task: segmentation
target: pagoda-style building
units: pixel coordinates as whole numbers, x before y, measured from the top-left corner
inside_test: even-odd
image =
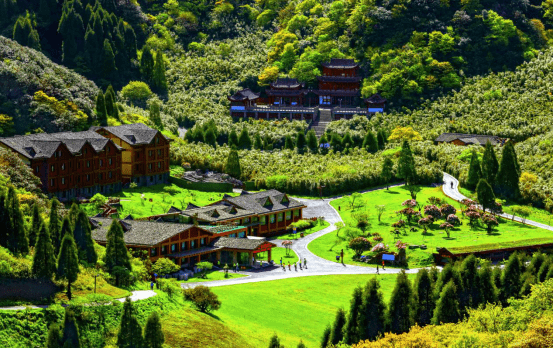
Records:
[[[287,78],[280,78],[270,84],[270,89],[265,90],[271,105],[289,106],[303,106],[305,97],[307,93],[304,83],[300,83],[297,79]]]
[[[241,117],[245,114],[246,110],[252,107],[256,106],[256,102],[260,96],[260,93],[255,93],[247,88],[237,92],[237,93],[226,98],[231,102],[231,116],[236,117]]]
[[[319,98],[319,105],[328,106],[357,106],[360,93],[360,87],[361,77],[358,76],[359,66],[353,59],[331,59],[330,62],[322,64],[323,70],[323,75],[317,77],[320,89],[313,91]]]
[[[387,102],[387,100],[379,94],[377,93],[368,98],[364,99],[364,101],[368,109],[369,114],[370,113],[375,113],[379,112],[381,113],[384,111],[385,105]]]

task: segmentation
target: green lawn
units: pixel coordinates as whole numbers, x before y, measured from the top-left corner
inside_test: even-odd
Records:
[[[491,235],[486,233],[485,226],[478,226],[473,229],[469,226],[468,220],[461,215],[461,204],[446,197],[439,187],[435,188],[423,187],[416,199],[424,205],[428,204],[428,198],[434,196],[445,200],[456,208],[463,225],[455,227],[451,232],[451,238],[447,238],[446,234],[438,227],[444,220],[437,221],[428,229],[428,233],[422,234],[423,229],[413,223],[399,238],[403,242],[413,245],[425,244],[427,249],[407,249],[409,268],[428,266],[432,264],[432,253],[439,247],[461,247],[485,244],[491,244],[540,238],[550,238],[553,242],[553,232],[502,219]],[[397,251],[394,245],[396,241],[391,233],[391,224],[399,219],[395,212],[403,208],[400,203],[410,198],[408,190],[403,187],[396,187],[389,190],[382,190],[366,193],[362,195],[364,202],[358,210],[352,211],[347,202],[347,197],[332,201],[331,205],[337,209],[346,224],[355,224],[351,214],[368,208],[371,225],[367,232],[379,232],[384,239],[384,244],[389,245],[391,251]],[[348,239],[345,235],[332,232],[311,242],[308,246],[309,250],[321,257],[335,262],[335,258],[343,248],[345,263],[349,264],[366,265],[368,264],[353,261],[354,252],[348,248]],[[379,223],[377,219],[375,205],[385,205],[386,209]],[[409,232],[410,227],[415,227],[418,232]],[[364,255],[371,255],[368,250]]]
[[[130,214],[135,218],[164,214],[168,211],[171,205],[183,210],[190,202],[198,206],[204,206],[222,199],[224,193],[208,192],[184,189],[173,184],[171,185],[156,185],[148,187],[142,187],[131,189],[126,189],[121,192],[111,195],[113,197],[120,197],[122,208],[118,208],[121,218]],[[82,207],[91,216],[97,214],[99,211],[95,209],[92,204],[83,204]],[[232,196],[236,196],[238,194],[232,193],[226,193]],[[145,199],[141,198],[143,193]]]
[[[331,276],[314,276],[219,287],[212,288],[222,302],[221,309],[214,313],[232,331],[241,332],[244,337],[248,337],[252,341],[250,347],[267,347],[272,334],[276,333],[281,340],[281,344],[287,347],[296,347],[301,339],[308,348],[319,347],[319,340],[327,324],[331,324],[334,319],[337,309],[341,307],[348,310],[352,293],[355,287],[364,286],[373,275],[335,275]],[[379,278],[385,301],[388,301],[395,284],[396,275],[380,275]],[[414,280],[415,275],[409,275],[410,279]]]
[[[206,282],[220,280],[232,279],[237,278],[246,277],[246,275],[235,273],[230,269],[229,270],[228,274],[228,278],[224,278],[224,273],[223,271],[213,270],[208,272],[206,276],[206,278],[201,278],[198,276],[200,275],[189,278],[187,281],[183,281],[183,283],[204,282]]]
[[[314,227],[304,230],[295,234],[291,233],[279,236],[275,239],[284,240],[291,240],[300,239],[300,233],[303,232],[305,237],[306,236],[319,231],[331,225],[328,222],[323,220],[319,220],[319,224],[314,226]]]
[[[281,256],[284,264],[297,262],[299,260],[297,254],[292,250],[289,251],[289,255],[286,255],[286,248],[282,247],[276,247],[271,249],[271,257],[275,264],[279,264]],[[267,262],[268,252],[257,253],[255,259],[258,260],[263,260]]]

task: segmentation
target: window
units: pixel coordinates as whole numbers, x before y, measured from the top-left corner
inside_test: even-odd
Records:
[[[244,224],[245,224],[249,223],[250,219],[248,218],[244,218]]]
[[[107,152],[109,153],[111,149],[111,148],[109,145],[107,148]]]
[[[178,244],[176,243],[174,244],[172,244],[171,247],[171,252],[173,253],[178,251]]]
[[[62,157],[62,151],[58,151],[58,157]]]
[[[260,219],[260,225],[266,225],[266,216],[261,216]]]
[[[39,173],[40,169],[38,165],[35,169],[35,172],[38,173]]]
[[[111,157],[108,161],[109,165],[112,165],[112,159]]]
[[[167,254],[167,246],[165,245],[164,244],[161,248],[161,254],[163,255]]]
[[[103,165],[103,161],[101,158],[99,161],[99,167],[102,167]]]
[[[193,240],[191,241],[190,242],[190,249],[195,249],[196,247],[196,242],[197,241]]]
[[[65,185],[65,178],[61,178],[61,184],[64,185]]]
[[[80,184],[80,176],[77,176],[76,180],[78,184],[79,182]]]
[[[109,171],[108,176],[111,180],[112,176],[113,178],[112,171]]]
[[[149,150],[149,156],[152,157],[153,155],[153,151],[151,150]]]
[[[98,177],[99,177],[99,180],[103,180],[103,175],[101,172]]]
[[[162,156],[162,150],[159,149],[157,150],[158,156]]]
[[[205,246],[206,240],[206,238],[201,238],[200,240],[200,244],[201,246]]]
[[[54,187],[55,185],[55,181],[56,180],[52,179],[51,180],[50,186]]]
[[[286,214],[286,220],[290,220],[291,218],[291,214],[292,216],[291,211],[287,211]]]
[[[182,242],[181,245],[181,251],[187,250],[187,242]]]
[[[294,210],[294,217],[299,217],[300,213],[299,215],[300,211],[298,210]]]
[[[51,167],[51,172],[55,172],[55,167],[53,164]]]
[[[242,232],[238,233],[238,238],[245,238],[246,236],[246,232]]]
[[[65,170],[65,163],[64,163],[61,165],[61,169],[62,171]]]
[[[90,176],[88,173],[86,176],[86,180],[87,182],[90,181]]]
[[[158,169],[161,169],[161,166],[162,162],[158,162]]]
[[[87,149],[85,147],[84,152],[84,154],[87,154]]]
[[[231,234],[229,234],[228,237],[232,238],[236,238],[237,236],[237,234],[235,233]]]
[[[270,216],[270,223],[274,223],[275,221],[275,215],[273,214],[271,215]]]
[[[90,161],[87,161],[87,168],[90,168]]]
[[[157,256],[157,248],[151,248],[150,251],[150,255],[153,256]]]
[[[156,137],[155,141],[157,145],[158,143],[159,145],[159,137]]]
[[[151,169],[152,171],[153,166],[151,162],[148,166],[150,171]]]

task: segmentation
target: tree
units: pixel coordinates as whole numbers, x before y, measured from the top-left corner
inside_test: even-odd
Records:
[[[313,129],[312,129],[308,131],[307,136],[307,146],[310,150],[312,153],[316,153],[318,149],[318,143],[316,135]]]
[[[495,180],[495,190],[497,194],[507,199],[517,200],[520,196],[519,182],[520,174],[520,168],[514,146],[512,142],[509,140],[503,148],[502,155],[498,171]]]
[[[29,247],[34,247],[36,243],[41,226],[44,223],[40,215],[38,204],[34,203],[32,213],[31,220],[31,224],[28,235],[29,243]]]
[[[54,323],[50,325],[46,342],[46,348],[60,348],[63,346],[62,341],[62,332],[59,326],[59,325]]]
[[[397,127],[393,129],[391,134],[388,138],[389,141],[405,141],[403,142],[412,141],[421,141],[423,140],[419,132],[415,131],[412,127]]]
[[[107,118],[108,117],[104,94],[100,91],[98,94],[96,101],[96,113],[99,125],[102,126],[106,126],[108,125]]]
[[[68,299],[71,300],[71,284],[76,281],[80,272],[78,261],[78,254],[76,245],[71,232],[67,232],[64,236],[58,257],[58,266],[57,268],[56,279],[68,281],[67,292]],[[67,217],[64,221],[64,226],[66,221],[68,222]]]
[[[284,148],[290,150],[294,150],[294,144],[292,138],[288,134],[285,138],[285,144]]]
[[[393,175],[393,162],[391,158],[389,157],[385,157],[382,166],[381,172],[381,176],[382,180],[386,183],[386,189],[389,190],[389,182]]]
[[[257,150],[263,150],[263,142],[259,133],[260,132],[256,133],[254,140],[254,148]]]
[[[436,308],[431,322],[435,325],[439,325],[443,323],[455,323],[459,321],[460,317],[459,306],[459,302],[457,296],[457,289],[452,279],[445,286],[441,292],[440,297],[436,305]]]
[[[65,312],[63,334],[62,341],[64,347],[80,348],[81,344],[80,335],[78,326],[76,322],[75,316],[73,311],[70,307],[66,307]]]
[[[149,117],[150,120],[158,130],[162,131],[164,128],[160,112],[160,102],[156,100],[152,102],[150,106]]]
[[[24,221],[18,196],[13,186],[9,186],[5,204],[7,209],[8,217],[7,221],[1,222],[7,224],[8,237],[7,241],[8,249],[15,255],[26,255],[29,251],[29,243],[26,234]]]
[[[177,265],[171,260],[167,258],[160,258],[152,264],[152,272],[158,275],[159,276],[164,276],[171,273],[177,272],[177,271],[181,268]]]
[[[121,225],[118,221],[114,220],[111,224],[108,231],[106,249],[104,259],[105,266],[107,270],[111,275],[115,275],[116,281],[116,285],[119,286],[120,282],[120,275],[122,270],[126,268],[129,272],[131,269],[131,264],[126,245],[124,241],[124,233]]]
[[[326,325],[328,326],[326,327],[321,338],[321,343],[320,347],[322,348],[326,348],[330,342],[331,329],[330,325]]]
[[[221,303],[218,299],[217,295],[211,291],[209,287],[203,286],[196,286],[196,287],[189,289],[184,290],[184,296],[186,301],[191,301],[198,310],[204,313],[220,309]]]
[[[110,79],[117,70],[115,63],[115,55],[109,40],[106,38],[103,43],[102,62],[102,76],[106,79]]]
[[[390,331],[397,334],[407,332],[411,326],[413,314],[412,311],[412,292],[411,285],[406,273],[402,270],[398,275],[396,279],[396,284],[390,299],[387,321]]]
[[[61,234],[61,226],[59,212],[60,203],[56,198],[52,198],[51,205],[49,217],[49,224],[48,228],[54,249],[54,253],[57,254],[60,248],[62,235]]]
[[[354,147],[354,143],[349,132],[346,132],[342,140],[342,147],[343,149],[352,148]]]
[[[363,149],[364,148],[370,153],[375,153],[379,150],[379,146],[378,141],[376,137],[373,132],[369,131],[368,131],[365,136],[362,145]]]
[[[127,297],[124,303],[123,308],[121,319],[119,332],[117,338],[117,346],[121,348],[141,348],[144,344],[144,340],[142,334],[142,329],[136,317],[136,312],[133,307],[131,299]]]
[[[117,108],[115,105],[115,100],[113,96],[109,93],[106,92],[104,95],[104,99],[106,108],[106,112],[108,116],[113,117],[114,117],[114,113]]]
[[[387,143],[387,137],[386,132],[382,129],[381,129],[377,131],[377,136],[378,146],[380,150],[384,150]]]
[[[164,335],[162,331],[162,328],[159,315],[157,311],[153,311],[148,318],[145,328],[144,333],[144,342],[146,347],[153,348],[162,348],[165,340]]]
[[[35,277],[50,279],[56,270],[56,262],[54,254],[54,248],[52,244],[50,235],[46,226],[41,220],[41,222],[36,245],[35,246],[35,252],[33,257],[32,272]]]
[[[362,306],[359,311],[358,328],[358,340],[374,340],[379,336],[385,332],[385,315],[386,307],[384,303],[383,297],[378,280],[374,277],[369,280],[364,290]]]
[[[140,63],[140,70],[144,79],[147,83],[152,84],[154,75],[154,58],[150,49],[148,46],[144,46],[143,49],[141,58]]]
[[[346,321],[346,317],[345,312],[341,307],[337,311],[334,323],[331,330],[330,340],[330,344],[331,343],[335,345],[342,341],[343,337],[343,332]]]
[[[104,96],[106,103],[106,107],[108,115],[115,118],[115,119],[119,119],[118,110],[116,103],[116,99],[117,97],[115,91],[112,86],[111,83],[107,88],[105,93]],[[108,106],[108,96],[112,97],[110,98],[111,106]]]
[[[202,270],[200,277],[205,279],[207,274],[207,271],[211,270],[213,268],[213,264],[211,262],[207,261],[203,261],[196,264],[196,266],[197,268]]]
[[[354,289],[352,298],[350,302],[350,308],[344,329],[344,342],[347,344],[353,344],[359,342],[360,340],[358,336],[359,328],[358,330],[359,325],[358,321],[363,302],[363,291],[361,287],[358,287]]]
[[[84,211],[80,210],[77,216],[73,233],[78,250],[79,260],[88,264],[89,265],[95,265],[97,261],[98,257],[94,247],[94,242],[92,238],[90,223],[87,215]]]
[[[231,176],[237,179],[241,178],[241,167],[239,158],[238,153],[236,150],[230,150],[229,154],[225,168],[225,172]]]
[[[349,243],[349,248],[355,251],[356,257],[360,257],[363,252],[370,249],[371,245],[370,241],[363,237],[359,237],[352,239]]]
[[[306,347],[302,340],[301,339],[297,347],[298,348],[306,348]]]
[[[243,127],[238,139],[238,147],[241,149],[250,149],[252,148],[252,144],[251,139],[248,132],[246,127]]]
[[[271,337],[271,339],[269,344],[269,348],[281,348],[280,341],[276,333]]]
[[[479,182],[479,181],[482,176],[482,174],[479,160],[476,152],[473,148],[471,155],[471,158],[469,168],[466,184],[467,188],[471,190],[474,190]]]
[[[498,222],[495,216],[488,214],[484,214],[481,218],[483,223],[487,226],[487,233],[490,234],[492,233],[493,226],[497,226],[498,224]]]
[[[478,269],[478,262],[475,256],[471,254],[463,260],[459,273],[462,275],[463,288],[460,292],[460,308],[461,312],[465,312],[465,307],[477,308],[481,301],[480,283]]]
[[[493,147],[489,141],[487,141],[484,152],[481,165],[482,173],[482,178],[484,179],[493,187],[495,183],[495,177],[499,169],[499,164]]]
[[[230,133],[229,135],[228,144],[231,149],[234,148],[238,148],[239,146],[238,136],[234,128],[233,128]]]
[[[417,175],[416,171],[414,158],[410,148],[409,144],[406,139],[403,143],[398,162],[398,172],[399,176],[403,178],[406,181],[407,185],[412,185],[416,183]]]
[[[485,263],[480,269],[478,273],[478,279],[479,283],[478,288],[480,295],[480,300],[479,302],[484,304],[497,302],[498,296],[498,290],[495,285],[494,282],[493,272],[489,263]]]
[[[501,299],[504,305],[506,305],[509,298],[513,297],[518,298],[522,287],[521,276],[522,270],[522,266],[518,255],[515,251],[509,258],[505,266],[501,280]]]
[[[303,131],[299,131],[296,138],[296,147],[298,150],[298,151],[302,152],[307,144],[307,140],[304,132]]]
[[[158,49],[156,53],[155,60],[153,75],[153,85],[157,90],[165,93],[167,89],[166,70],[162,51]]]
[[[414,318],[416,323],[420,326],[430,325],[435,305],[433,293],[433,282],[427,269],[424,268],[418,271],[414,286],[414,297],[415,309]]]

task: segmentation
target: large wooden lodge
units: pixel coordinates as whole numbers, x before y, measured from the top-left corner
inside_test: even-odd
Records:
[[[256,93],[247,88],[227,97],[231,104],[230,110],[231,116],[239,118],[274,119],[279,119],[283,118],[301,120],[311,120],[316,118],[320,109],[330,109],[332,113],[332,119],[350,118],[354,115],[371,115],[378,112],[383,112],[386,103],[386,99],[376,94],[362,101],[360,97],[360,84],[362,79],[359,75],[359,65],[352,59],[332,59],[328,62],[322,64],[322,75],[317,77],[318,83],[318,89],[306,88],[305,83],[289,78],[280,78],[269,85],[269,89],[264,90],[266,97],[261,97],[261,93]]]

